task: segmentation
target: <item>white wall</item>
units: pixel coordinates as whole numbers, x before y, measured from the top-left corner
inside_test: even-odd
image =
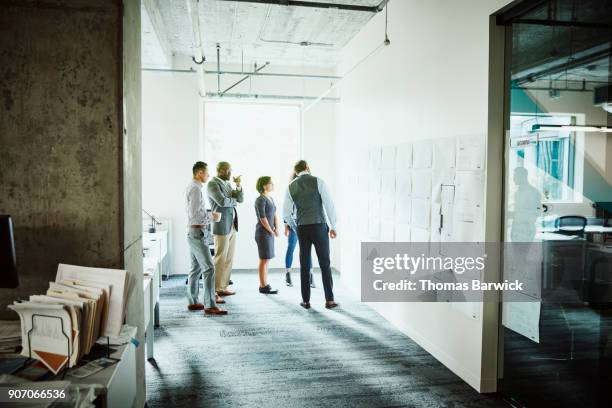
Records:
[[[142,77],[142,118],[143,126],[142,147],[143,169],[143,209],[161,218],[168,218],[173,221],[172,242],[172,274],[185,274],[189,272],[190,264],[189,251],[186,240],[186,220],[184,191],[191,179],[191,167],[199,158],[199,140],[198,113],[200,104],[197,88],[197,79],[195,75],[150,72],[144,71]]]
[[[340,239],[342,282],[360,294],[359,224],[365,222],[365,214],[359,213],[357,202],[365,197],[365,191],[358,191],[350,176],[350,172],[359,172],[363,165],[357,161],[368,148],[396,144],[411,140],[466,136],[480,136],[484,146],[487,135],[489,15],[507,4],[508,0],[474,0],[470,1],[436,0],[427,1],[404,0],[389,2],[389,25],[391,44],[360,66],[346,79],[341,88],[341,101],[337,109],[337,180],[340,212],[342,219]],[[421,303],[378,303],[371,306],[477,390],[490,391],[495,388],[496,377],[481,378],[483,320],[471,318],[447,304]],[[380,13],[347,45],[340,73],[346,72],[384,40],[384,13]]]
[[[197,76],[189,73],[161,73],[144,71],[143,79],[143,208],[159,217],[172,219],[174,223],[172,236],[173,246],[173,274],[186,274],[190,268],[189,251],[185,238],[185,226],[184,189],[190,179],[191,166],[195,161],[204,159],[203,142],[200,138],[202,119]],[[336,185],[334,159],[335,103],[323,101],[302,116],[303,150],[302,157],[310,162],[314,174],[325,179],[333,193]],[[242,93],[250,92],[261,94],[318,96],[331,84],[326,80],[321,80],[266,77],[257,77],[251,84],[248,80],[231,91]],[[253,262],[238,262],[234,268],[256,268],[257,254],[253,236],[241,234],[242,248],[253,251]],[[269,67],[268,72],[305,72],[315,74],[334,74],[330,70],[283,67]],[[254,220],[253,203],[245,203],[239,206],[241,221],[249,223]],[[283,264],[286,238],[277,239],[275,267]],[[226,88],[242,76],[222,75],[222,89]],[[217,91],[216,75],[207,75],[206,82],[209,91]],[[332,244],[332,259],[334,267],[338,259],[339,251]],[[297,249],[294,255],[294,268],[298,268]],[[223,66],[223,69],[234,70],[239,68],[235,66]],[[283,104],[300,102],[296,101],[279,100]],[[206,69],[216,69],[215,64],[210,64]],[[212,167],[213,176],[215,163],[209,163]],[[261,103],[275,102],[263,99]]]

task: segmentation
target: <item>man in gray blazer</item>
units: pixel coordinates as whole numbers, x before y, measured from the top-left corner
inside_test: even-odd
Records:
[[[215,288],[218,295],[223,296],[228,296],[236,294],[228,289],[235,249],[236,233],[238,230],[238,217],[236,209],[237,203],[243,203],[243,194],[240,175],[232,179],[236,185],[235,189],[230,185],[231,173],[231,165],[227,162],[219,162],[217,166],[217,176],[212,178],[209,182],[207,189],[212,211],[221,213],[221,217],[220,221],[213,224],[213,235],[215,243],[215,255],[214,259],[215,267]]]

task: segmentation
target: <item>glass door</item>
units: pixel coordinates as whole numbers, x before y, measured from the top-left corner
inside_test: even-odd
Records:
[[[520,272],[528,275],[532,283],[519,300],[504,303],[502,309],[502,336],[503,370],[500,387],[504,397],[519,406],[536,407],[586,407],[611,407],[612,403],[612,217],[609,204],[612,200],[612,107],[611,77],[612,0],[550,0],[523,2],[522,12],[515,12],[509,21],[507,62],[509,102],[506,113],[504,203],[504,241],[509,249],[504,260],[503,278],[508,278],[529,259],[529,268]]]

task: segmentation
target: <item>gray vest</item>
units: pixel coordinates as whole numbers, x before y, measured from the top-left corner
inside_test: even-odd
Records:
[[[317,178],[308,174],[304,174],[293,181],[289,186],[289,191],[294,203],[296,210],[296,215],[297,225],[325,224],[326,222],[322,201],[318,188]]]

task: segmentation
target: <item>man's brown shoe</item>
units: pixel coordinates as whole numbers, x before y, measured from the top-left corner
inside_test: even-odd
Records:
[[[327,309],[331,309],[335,308],[339,306],[339,304],[333,301],[327,301],[325,305],[325,306]]]
[[[219,304],[223,304],[227,302],[226,301],[218,295],[217,295],[215,299],[215,303]]]
[[[225,315],[229,312],[218,307],[211,307],[213,308],[208,308],[204,309],[204,313],[207,315]]]
[[[301,302],[300,305],[301,306],[305,309],[310,309],[311,307],[309,302]]]
[[[196,304],[189,304],[188,306],[188,310],[191,311],[197,311],[202,310],[205,308],[203,304],[198,303]]]
[[[223,290],[216,293],[220,296],[231,296],[236,294],[236,292],[234,292],[227,290]]]

